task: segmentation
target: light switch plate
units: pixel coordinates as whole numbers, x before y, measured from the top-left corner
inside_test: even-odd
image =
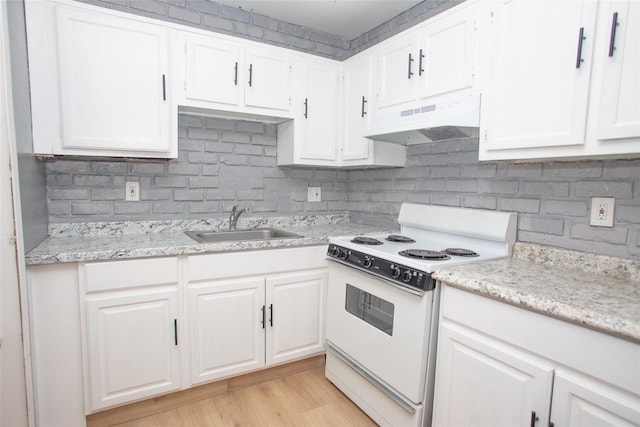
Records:
[[[615,202],[615,198],[611,197],[592,197],[590,216],[590,225],[600,227],[613,227],[614,214]]]
[[[125,185],[125,200],[128,201],[138,201],[140,200],[139,191],[139,182],[126,182]]]
[[[308,187],[308,194],[307,201],[310,202],[320,202],[321,200],[321,187]]]

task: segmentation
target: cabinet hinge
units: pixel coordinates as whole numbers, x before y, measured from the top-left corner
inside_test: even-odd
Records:
[[[488,132],[485,128],[484,135],[484,142],[486,143],[488,140]]]

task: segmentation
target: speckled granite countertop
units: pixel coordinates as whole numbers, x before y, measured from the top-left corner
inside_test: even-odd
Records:
[[[275,227],[301,235],[302,238],[200,244],[184,234],[185,230],[204,229],[208,230],[225,229],[227,225],[223,219],[217,219],[202,221],[190,220],[106,223],[51,224],[49,231],[50,237],[26,255],[26,264],[30,265],[120,259],[160,256],[237,251],[319,245],[327,244],[329,237],[365,234],[387,231],[380,228],[350,223],[347,215],[308,215],[308,216],[241,218],[237,228]]]
[[[640,344],[640,282],[636,281],[640,270],[640,261],[621,260],[617,263],[611,261],[611,257],[592,256],[580,252],[549,249],[537,245],[517,244],[514,253],[514,258],[460,266],[437,271],[433,277],[452,286],[502,301],[546,315],[636,342]],[[601,264],[606,267],[604,271],[594,271],[595,266]]]

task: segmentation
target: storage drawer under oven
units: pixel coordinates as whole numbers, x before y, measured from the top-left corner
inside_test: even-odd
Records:
[[[326,338],[343,352],[411,401],[418,403],[423,400],[425,388],[425,377],[428,361],[430,334],[435,333],[434,329],[436,320],[432,315],[435,298],[436,291],[426,292],[421,296],[405,291],[369,274],[334,262],[329,262],[329,280],[327,296],[327,315]]]

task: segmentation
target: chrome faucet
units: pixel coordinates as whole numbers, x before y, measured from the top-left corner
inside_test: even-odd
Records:
[[[235,230],[236,228],[237,222],[239,218],[242,213],[249,212],[249,208],[245,208],[238,210],[238,206],[234,205],[231,212],[229,219],[229,230]]]

